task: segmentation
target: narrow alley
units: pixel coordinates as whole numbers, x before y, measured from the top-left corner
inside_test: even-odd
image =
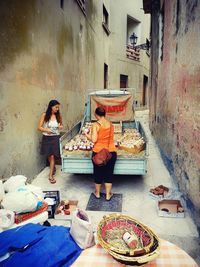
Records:
[[[200,267],[200,78],[200,0],[30,0],[0,0],[0,150],[1,154],[0,169],[0,267],[70,267],[120,267],[136,264],[148,267]],[[84,229],[73,230],[74,220],[87,225]],[[80,245],[75,238],[76,234],[85,241],[84,245]]]
[[[127,214],[148,225],[162,238],[175,244],[184,250],[200,264],[200,249],[197,229],[191,217],[190,211],[185,206],[185,218],[166,218],[158,216],[157,207],[157,200],[153,199],[149,194],[149,189],[162,184],[170,188],[178,190],[176,184],[173,180],[164,164],[157,146],[154,139],[151,134],[149,128],[149,110],[142,110],[140,111],[136,111],[136,120],[141,121],[147,135],[149,146],[149,150],[147,174],[144,176],[116,176],[115,178],[113,192],[122,194],[122,213]],[[58,190],[61,194],[61,199],[72,199],[78,200],[78,206],[83,209],[86,209],[90,194],[94,191],[93,182],[91,175],[72,175],[61,172],[61,167],[57,166],[59,169],[56,176],[57,180],[57,183],[52,185],[48,182],[49,167],[47,167],[33,180],[32,184],[39,186],[45,191]],[[99,211],[86,211],[90,214],[95,232],[97,228],[97,225],[105,214],[109,214],[111,212]],[[49,219],[50,223],[53,225],[61,225],[70,226],[70,222],[61,220]]]

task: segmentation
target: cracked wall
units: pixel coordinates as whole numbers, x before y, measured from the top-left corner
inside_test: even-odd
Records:
[[[63,117],[64,131],[68,130],[73,124],[81,119],[83,114],[85,97],[85,90],[92,79],[92,87],[98,87],[100,83],[100,77],[92,78],[93,74],[87,76],[86,73],[93,73],[94,69],[91,63],[85,69],[87,55],[90,51],[90,62],[94,61],[94,50],[90,50],[94,42],[94,33],[79,6],[75,1],[64,1],[63,9],[60,5],[60,1],[39,0],[21,1],[8,0],[0,2],[0,17],[1,21],[0,40],[0,55],[1,59],[0,66],[0,150],[2,155],[0,165],[0,178],[6,178],[12,175],[21,174],[25,175],[30,179],[34,177],[45,165],[45,159],[39,155],[40,145],[41,133],[37,131],[38,122],[41,115],[46,109],[48,102],[52,99],[57,99],[61,104],[61,112]],[[87,44],[86,36],[89,32],[91,36],[90,44]],[[93,7],[90,12],[95,11]]]
[[[199,49],[200,37],[200,2],[196,0],[189,1],[184,0],[182,1],[164,1],[164,23],[163,60],[160,59],[159,52],[160,47],[158,43],[154,42],[154,50],[152,50],[152,64],[152,79],[150,105],[150,113],[151,129],[159,145],[171,171],[175,175],[180,189],[184,194],[198,221],[199,220],[200,202],[200,147],[199,143],[200,137],[200,53]],[[152,25],[156,28],[159,21],[160,10],[158,9],[152,18]],[[152,39],[158,40],[152,30]]]

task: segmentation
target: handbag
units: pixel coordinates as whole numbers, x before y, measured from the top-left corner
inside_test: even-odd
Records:
[[[81,209],[76,209],[72,217],[72,222],[70,230],[70,233],[76,243],[77,243],[80,248],[85,249],[94,245],[95,245],[95,240],[94,236],[93,227],[91,221],[89,217],[85,211]]]
[[[102,166],[106,165],[109,160],[111,159],[112,155],[106,148],[104,148],[102,149],[92,157],[92,159],[95,165]]]
[[[102,149],[93,156],[92,159],[95,165],[102,166],[106,165],[109,160],[111,159],[112,155],[108,150],[109,149],[104,148]],[[108,144],[109,146],[110,136],[111,130],[111,126],[110,124],[110,128],[109,139]]]

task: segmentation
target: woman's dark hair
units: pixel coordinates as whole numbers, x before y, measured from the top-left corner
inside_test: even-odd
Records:
[[[60,105],[60,103],[56,100],[51,100],[48,105],[48,108],[47,108],[44,120],[45,122],[49,121],[52,113],[52,107],[56,105]],[[59,110],[55,113],[55,114],[57,122],[59,123],[61,122],[61,118]]]
[[[101,116],[105,116],[106,114],[106,112],[104,108],[102,107],[97,107],[95,111],[95,114],[101,117]]]

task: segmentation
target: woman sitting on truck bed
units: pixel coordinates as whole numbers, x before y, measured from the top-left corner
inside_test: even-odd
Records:
[[[90,133],[85,132],[86,137],[94,143],[92,157],[97,153],[104,148],[108,149],[111,153],[112,155],[111,159],[107,162],[107,164],[103,166],[100,166],[96,165],[92,160],[93,164],[94,175],[95,189],[95,194],[94,192],[95,197],[99,199],[100,198],[101,186],[104,181],[105,186],[106,196],[106,200],[108,201],[111,199],[113,195],[112,191],[113,175],[114,167],[117,157],[116,148],[114,144],[114,128],[111,122],[108,121],[105,117],[106,113],[104,108],[100,107],[98,107],[95,111],[95,116],[97,120],[94,124],[93,122],[92,128]]]
[[[43,113],[40,119],[38,127],[38,130],[42,132],[43,134],[41,148],[41,153],[42,155],[46,155],[50,164],[49,182],[53,183],[57,183],[54,177],[56,171],[55,164],[55,157],[60,157],[59,139],[60,135],[59,131],[63,128],[62,122],[62,118],[60,114],[59,109],[60,103],[56,100],[51,100],[48,105],[48,107],[45,113]]]

